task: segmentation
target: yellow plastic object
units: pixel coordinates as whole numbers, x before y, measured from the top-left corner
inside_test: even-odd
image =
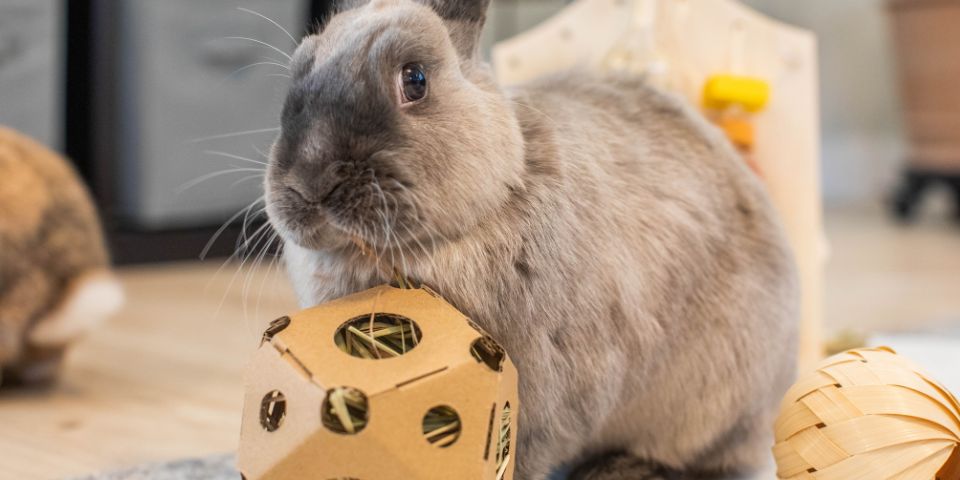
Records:
[[[706,82],[703,93],[703,103],[706,108],[714,110],[724,110],[733,106],[738,105],[748,112],[758,112],[764,109],[768,103],[771,95],[771,89],[769,83],[761,79],[753,77],[720,74],[709,77]]]
[[[778,466],[777,476],[783,480],[917,479],[960,480],[960,405],[955,397],[911,362],[888,348],[852,350],[826,359],[813,372],[801,379],[787,392],[775,428],[776,443],[773,450]]]

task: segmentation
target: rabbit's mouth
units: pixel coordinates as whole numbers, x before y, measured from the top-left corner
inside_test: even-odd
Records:
[[[364,182],[341,181],[331,185],[322,192],[315,193],[294,184],[289,185],[284,182],[272,182],[267,197],[267,212],[273,226],[284,239],[292,242],[303,248],[320,251],[353,250],[360,249],[386,256],[396,251],[409,251],[421,240],[415,236],[416,210],[400,189],[405,188],[393,179],[379,180],[375,179]]]
[[[271,191],[267,196],[266,210],[271,224],[284,240],[292,242],[304,248],[312,250],[326,250],[347,244],[342,239],[343,235],[336,231],[326,212],[315,202],[308,200],[304,195],[293,188],[284,188]]]
[[[271,224],[284,240],[292,242],[305,249],[320,251],[336,250],[350,245],[352,230],[341,221],[323,203],[296,187],[284,186],[271,189],[267,196],[266,210]]]

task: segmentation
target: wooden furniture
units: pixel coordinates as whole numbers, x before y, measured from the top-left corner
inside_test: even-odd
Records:
[[[236,450],[240,430],[244,368],[257,346],[268,319],[298,307],[280,269],[264,266],[253,270],[229,263],[219,270],[219,261],[121,269],[120,275],[129,300],[119,316],[69,350],[61,380],[49,387],[32,389],[0,388],[0,479],[36,480],[67,478],[158,461],[223,453]]]
[[[923,194],[929,186],[938,183],[948,185],[956,195],[957,214],[960,219],[960,84],[960,15],[960,0],[892,0],[890,6],[894,38],[898,53],[903,112],[909,140],[907,163],[901,187],[892,204],[894,213],[904,220],[912,217]]]

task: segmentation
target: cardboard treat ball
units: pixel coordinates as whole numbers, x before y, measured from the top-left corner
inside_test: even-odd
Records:
[[[872,480],[893,479],[960,480],[960,405],[955,397],[911,362],[887,347],[849,351],[826,359],[811,373],[800,379],[786,394],[775,429],[776,443],[773,450],[778,466],[779,479],[851,480],[856,479]]]
[[[383,480],[396,479],[513,479],[513,447],[516,443],[517,371],[501,347],[460,312],[428,289],[404,289],[382,286],[278,319],[269,326],[248,370],[238,466],[245,479]]]

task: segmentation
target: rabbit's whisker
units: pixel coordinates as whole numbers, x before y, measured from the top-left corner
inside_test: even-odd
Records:
[[[235,247],[237,249],[242,249],[247,244],[250,239],[247,235],[247,232],[252,219],[258,218],[258,217],[266,212],[266,205],[255,212],[249,210],[246,215],[244,215],[241,225],[241,233]]]
[[[258,320],[260,317],[260,306],[264,288],[267,280],[271,277],[275,275],[275,268],[278,262],[278,254],[276,253],[271,253],[275,248],[277,253],[282,249],[282,241],[280,241],[279,233],[274,230],[271,240],[266,249],[268,251],[267,255],[271,257],[262,274],[262,276],[258,290],[255,308],[255,316]]]
[[[279,53],[289,61],[292,61],[292,57],[287,53],[281,49],[269,43],[256,39],[247,37],[237,36],[229,36],[223,38],[230,40],[239,40],[251,42],[271,49],[276,52]]]
[[[263,180],[265,173],[259,173],[261,174],[252,175],[244,177],[232,183],[228,188],[232,189],[242,184],[251,180],[259,179]]]
[[[209,155],[218,156],[252,163],[264,166],[268,166],[268,163],[233,154],[226,152],[210,150],[204,150],[203,153]]]
[[[249,247],[249,242],[243,245],[237,252],[225,261],[221,268],[236,258],[240,258],[241,261],[231,278],[226,288],[216,311],[217,316],[220,312],[226,300],[227,296],[237,279],[237,277],[243,270],[244,266],[250,258],[248,247]],[[264,233],[269,226],[269,223],[265,223],[259,227],[251,237],[251,240],[262,238]],[[240,257],[236,256],[240,253]],[[257,244],[260,241],[256,240]]]
[[[251,145],[254,150],[266,160],[269,162],[270,158],[269,154],[261,150],[258,146],[254,145]]]
[[[249,294],[253,283],[254,277],[259,271],[263,261],[276,237],[276,233],[271,227],[263,237],[267,240],[259,247],[259,253],[255,253],[253,264],[248,267],[241,293],[243,300],[243,306],[245,322],[250,322],[247,318]],[[258,311],[255,310],[254,315],[258,316]],[[269,223],[264,224],[269,226]]]
[[[192,188],[206,181],[222,176],[236,173],[253,172],[263,173],[263,169],[255,168],[244,168],[239,167],[235,168],[213,172],[199,177],[183,184],[176,190],[177,196]]]
[[[453,244],[453,241],[436,227],[426,221],[417,205],[415,201],[409,200],[411,198],[415,198],[414,193],[400,182],[391,178],[393,187],[403,190],[407,198],[407,203],[413,211],[417,224],[426,231],[432,242],[434,251],[437,251],[436,240],[438,237],[444,242],[448,244]]]
[[[267,128],[243,131],[215,135],[203,137],[191,140],[191,143],[197,143],[220,139],[230,138],[240,136],[273,132],[278,132],[282,129],[279,127],[273,127],[271,128]]]
[[[299,43],[289,31],[277,22],[270,18],[265,15],[248,8],[242,7],[238,7],[238,10],[246,13],[254,15],[263,19],[267,21],[275,26],[283,32],[293,43],[295,45]]]
[[[211,237],[205,245],[199,256],[200,260],[204,260],[215,242],[230,225],[241,216],[247,213],[259,203],[264,201],[264,197],[262,196],[255,200],[245,207],[241,209],[223,223]]]
[[[225,77],[221,83],[226,82],[226,81],[247,70],[253,68],[260,66],[278,66],[283,68],[289,70],[289,67],[283,64],[277,62],[271,61],[263,61],[250,64],[239,68],[235,70]]]

